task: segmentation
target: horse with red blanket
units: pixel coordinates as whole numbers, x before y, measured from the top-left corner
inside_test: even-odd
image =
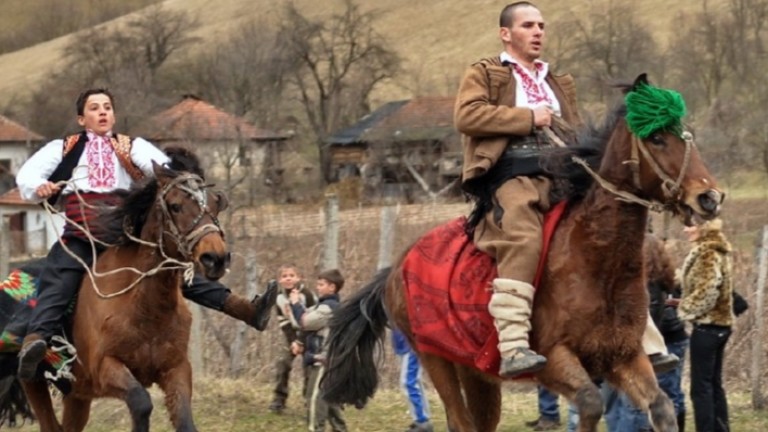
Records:
[[[627,121],[627,109],[623,104],[610,114],[601,129],[588,128],[579,136],[579,145],[596,149],[601,155],[596,171],[579,159],[573,159],[594,180],[569,200],[551,241],[533,305],[531,347],[548,359],[546,367],[534,375],[540,384],[564,396],[576,405],[580,416],[580,432],[594,431],[604,409],[594,379],[603,378],[626,394],[642,409],[649,412],[655,430],[666,432],[678,430],[671,401],[659,390],[649,358],[642,352],[641,341],[648,314],[648,301],[643,264],[643,243],[649,208],[663,209],[682,216],[686,225],[718,215],[723,196],[701,159],[690,133],[661,128],[641,137],[632,133]],[[420,358],[445,406],[450,432],[484,432],[496,430],[500,420],[501,382],[494,374],[498,369],[497,337],[487,308],[488,290],[496,269],[492,260],[477,250],[464,232],[461,220],[437,228],[418,241],[393,268],[382,271],[338,310],[331,325],[327,374],[324,381],[326,400],[363,406],[373,394],[378,383],[373,353],[389,321],[406,334]],[[647,85],[644,74],[624,90],[630,94]],[[665,106],[642,107],[652,112]]]

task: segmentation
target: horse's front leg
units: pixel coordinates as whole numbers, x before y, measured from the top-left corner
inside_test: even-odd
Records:
[[[579,416],[578,432],[596,432],[598,423],[603,412],[603,404],[599,389],[594,383],[576,355],[563,345],[556,345],[551,351],[546,354],[548,361],[546,367],[536,374],[539,382],[550,390],[562,395],[576,406]]]
[[[650,414],[651,422],[655,432],[678,432],[678,426],[673,404],[667,396],[658,386],[657,380],[648,356],[643,353],[639,353],[630,362],[616,366],[608,377],[608,381],[616,388],[626,393],[627,395],[637,407]]]
[[[31,381],[20,380],[22,387],[33,412],[39,423],[41,432],[61,432],[62,428],[58,421],[52,402],[47,383],[45,380],[29,380]]]
[[[148,392],[138,381],[124,364],[115,358],[107,356],[103,358],[99,369],[94,380],[97,384],[99,393],[105,396],[119,398],[127,404],[132,420],[132,432],[149,432],[150,416],[153,409],[151,398]]]
[[[189,432],[193,432],[197,430],[194,424],[191,407],[192,387],[192,372],[189,360],[185,359],[173,368],[162,373],[160,381],[158,383],[165,394],[165,403],[170,416],[171,421],[177,431]]]
[[[71,395],[65,397],[63,400],[63,415],[62,422],[64,430],[68,432],[79,432],[84,430],[89,419],[91,407],[92,399],[88,398],[79,398]]]

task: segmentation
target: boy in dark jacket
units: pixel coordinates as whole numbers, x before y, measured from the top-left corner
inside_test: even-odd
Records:
[[[318,305],[308,308],[302,304],[300,294],[296,291],[291,291],[289,298],[291,310],[291,321],[301,329],[302,333],[301,337],[292,343],[292,352],[297,355],[303,352],[303,357],[308,376],[307,389],[308,423],[309,431],[324,431],[326,418],[334,432],[347,432],[340,405],[327,403],[323,400],[319,386],[320,380],[324,372],[326,355],[325,348],[325,339],[329,331],[328,326],[333,314],[340,304],[338,292],[343,286],[344,278],[338,270],[334,269],[322,272],[318,275],[316,289],[319,296]]]

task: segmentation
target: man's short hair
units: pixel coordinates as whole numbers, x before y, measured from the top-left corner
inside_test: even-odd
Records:
[[[89,97],[96,94],[104,94],[108,96],[112,105],[113,111],[115,107],[114,98],[110,91],[104,88],[92,88],[94,89],[89,89],[81,93],[78,97],[76,103],[77,116],[83,116],[86,102]]]
[[[527,1],[518,1],[520,2],[511,3],[504,7],[500,14],[499,23],[500,27],[510,27],[514,21],[514,14],[517,9],[524,7],[533,7],[538,9],[539,8],[532,3]]]
[[[345,280],[344,278],[338,269],[332,269],[321,272],[317,277],[318,280],[322,279],[336,286],[336,292],[339,292],[343,287]]]

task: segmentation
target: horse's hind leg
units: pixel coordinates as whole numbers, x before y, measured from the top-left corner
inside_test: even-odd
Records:
[[[63,413],[62,424],[65,431],[70,432],[76,432],[83,431],[89,420],[92,399],[87,399],[77,398],[73,396],[68,396],[63,399]]]
[[[676,417],[673,404],[664,392],[660,390],[650,362],[646,355],[640,354],[628,363],[616,366],[608,377],[609,382],[618,389],[625,392],[637,407],[645,411],[649,412],[652,425],[657,432],[674,432],[678,430]]]
[[[579,432],[597,432],[597,426],[603,411],[603,404],[599,389],[593,382],[577,357],[567,348],[561,345],[557,345],[547,354],[548,362],[545,368],[536,375],[540,382],[550,390],[562,395],[577,407],[579,415]]]
[[[191,405],[192,389],[192,377],[191,364],[186,360],[184,360],[174,368],[163,373],[158,384],[162,389],[166,395],[165,402],[172,423],[177,431],[191,432],[196,431],[192,415]]]
[[[456,368],[453,363],[440,357],[428,354],[420,353],[419,358],[424,368],[428,373],[443,403],[446,413],[449,432],[487,432],[485,431],[479,431],[474,427],[473,422],[462,395],[461,384]]]
[[[57,419],[46,381],[42,380],[20,380],[22,387],[30,405],[40,425],[40,432],[61,432],[62,428]]]
[[[461,382],[464,389],[465,399],[477,430],[490,432],[495,431],[500,420],[501,404],[501,385],[499,381],[491,381],[485,378],[475,371],[463,366],[457,366]]]

